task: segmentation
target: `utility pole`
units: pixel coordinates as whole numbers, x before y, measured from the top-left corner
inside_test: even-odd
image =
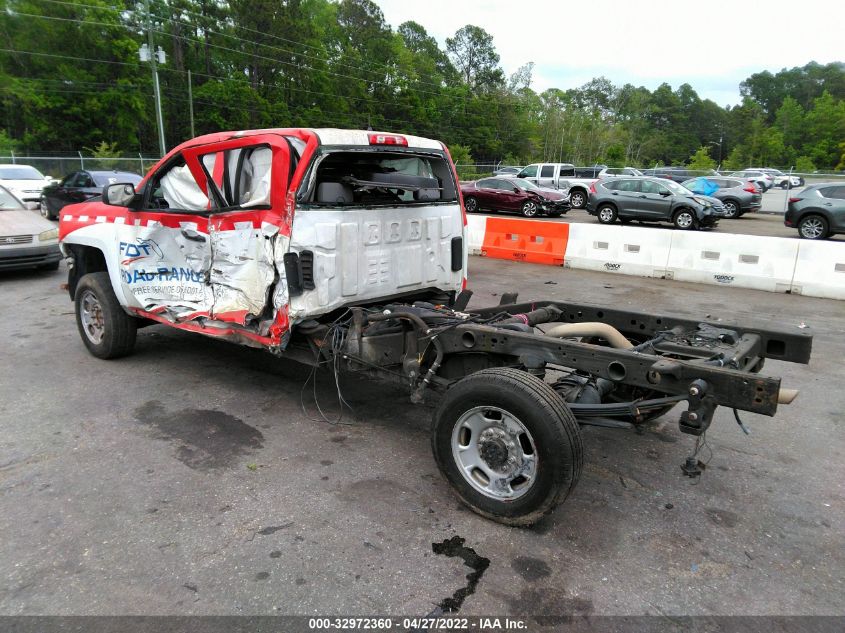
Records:
[[[191,72],[190,68],[187,72],[188,76],[188,88],[189,110],[190,126],[191,138],[194,138],[196,136],[194,126],[194,115],[192,95],[192,79]]]
[[[161,64],[165,63],[165,52],[160,47],[157,52],[154,45],[152,22],[149,5],[149,0],[144,0],[144,7],[146,15],[147,29],[147,36],[148,42],[139,49],[139,54],[141,61],[149,61],[151,65],[155,102],[158,133],[161,157],[165,155],[166,149],[161,103],[159,80],[157,71],[156,56]]]

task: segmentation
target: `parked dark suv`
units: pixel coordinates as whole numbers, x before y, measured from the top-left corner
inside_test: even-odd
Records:
[[[784,218],[784,226],[797,228],[800,237],[807,239],[824,239],[835,233],[845,233],[845,184],[835,183],[821,183],[807,186],[799,193],[789,198],[788,208]]]
[[[670,221],[676,228],[684,230],[715,226],[724,212],[721,202],[713,198],[694,194],[684,187],[670,180],[651,177],[626,177],[600,180],[592,185],[586,210],[604,224],[611,224],[618,219],[623,223],[633,220],[644,222]]]

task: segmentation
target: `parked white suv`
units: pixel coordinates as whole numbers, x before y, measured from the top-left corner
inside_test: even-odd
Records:
[[[805,183],[803,177],[790,174],[786,174],[779,170],[771,168],[749,168],[747,170],[764,172],[772,176],[773,180],[773,185],[771,186],[787,189],[803,186]]]

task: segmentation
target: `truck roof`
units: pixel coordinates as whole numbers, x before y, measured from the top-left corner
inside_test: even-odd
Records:
[[[368,130],[356,130],[332,128],[269,128],[263,129],[217,132],[194,138],[176,147],[173,151],[195,146],[230,139],[265,134],[293,135],[302,138],[312,136],[322,145],[351,145],[366,146],[370,145],[370,135],[400,136],[406,139],[409,147],[442,150],[442,144],[436,140],[406,134]]]

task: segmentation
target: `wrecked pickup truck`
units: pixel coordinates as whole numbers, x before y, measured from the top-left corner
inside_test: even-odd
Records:
[[[506,295],[499,306],[468,310],[466,224],[456,172],[446,147],[441,142],[405,135],[334,129],[276,129],[212,134],[186,142],[168,153],[138,185],[115,183],[104,187],[102,199],[64,208],[60,221],[60,236],[69,271],[68,284],[82,341],[93,355],[107,360],[131,352],[138,328],[158,323],[255,347],[307,363],[403,384],[417,403],[430,394],[441,394],[432,425],[432,447],[437,464],[461,500],[480,515],[511,525],[530,525],[565,499],[579,479],[583,457],[581,425],[635,428],[681,404],[680,431],[699,437],[707,431],[718,405],[740,410],[771,416],[796,393],[781,388],[779,379],[759,374],[766,358],[807,364],[813,339],[808,333],[734,325],[561,301],[518,303],[516,295]],[[698,469],[694,451],[683,469],[692,477]]]

